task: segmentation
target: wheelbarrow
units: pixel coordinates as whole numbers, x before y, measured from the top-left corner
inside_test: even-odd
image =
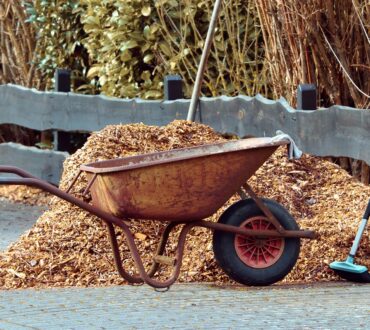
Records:
[[[67,191],[63,191],[52,185],[35,177],[19,168],[8,166],[0,166],[0,172],[13,173],[22,178],[0,178],[0,185],[25,185],[39,188],[71,203],[100,218],[107,226],[116,268],[120,275],[130,283],[145,283],[156,288],[169,288],[179,276],[187,234],[194,227],[205,227],[213,230],[213,248],[216,260],[221,268],[234,280],[246,285],[269,285],[283,279],[295,265],[299,254],[301,238],[314,238],[315,232],[306,230],[300,230],[296,222],[286,209],[275,201],[258,197],[246,182],[280,145],[289,145],[289,140],[276,141],[272,138],[251,138],[245,139],[127,157],[82,165]],[[145,269],[129,225],[136,219],[167,222],[167,224],[159,241],[150,271]],[[119,226],[123,232],[137,269],[137,274],[132,275],[124,269],[115,230]],[[89,179],[84,193],[91,193],[92,205],[76,197],[69,193],[83,171]],[[165,248],[170,232],[182,225],[174,258],[164,255]],[[205,219],[213,214],[229,200],[237,191],[241,199],[223,213],[217,223]],[[168,279],[160,281],[155,276],[161,264],[172,265],[172,274]]]

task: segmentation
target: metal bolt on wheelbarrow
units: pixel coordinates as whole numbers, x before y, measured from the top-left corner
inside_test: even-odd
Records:
[[[275,201],[259,198],[246,182],[280,145],[289,145],[289,140],[278,140],[271,138],[252,138],[128,157],[83,165],[66,193],[48,183],[41,180],[18,168],[9,166],[0,166],[0,172],[15,173],[23,178],[0,178],[0,184],[34,186],[55,195],[83,209],[100,218],[107,226],[116,267],[120,275],[130,283],[146,283],[156,288],[166,288],[172,285],[179,276],[187,233],[195,226],[213,229],[213,247],[216,259],[221,268],[234,280],[247,285],[268,285],[280,280],[288,274],[295,264],[298,257],[300,246],[300,238],[314,238],[315,234],[311,231],[301,230],[286,209]],[[167,223],[154,256],[152,268],[146,272],[130,229],[130,222],[136,219],[162,221]],[[137,268],[137,274],[131,276],[123,267],[124,262],[120,254],[115,229],[116,225],[122,229]],[[84,191],[92,193],[92,205],[80,200],[69,193],[82,171],[86,173],[89,181]],[[171,231],[178,226],[182,226],[174,259],[164,255],[165,247]],[[216,212],[236,191],[243,198],[231,206],[224,212],[217,223],[203,220]],[[154,278],[161,264],[173,266],[173,273],[167,280],[161,281]]]

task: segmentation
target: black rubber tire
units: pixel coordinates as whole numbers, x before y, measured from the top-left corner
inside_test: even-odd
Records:
[[[285,238],[283,251],[277,262],[266,268],[254,268],[245,264],[238,256],[234,246],[235,234],[221,231],[214,231],[213,238],[213,249],[216,260],[219,265],[229,277],[238,282],[245,285],[260,286],[264,286],[272,284],[284,278],[291,270],[294,266],[298,258],[300,250],[300,238]],[[239,227],[245,220],[255,216],[264,215],[252,199],[245,199],[235,203],[226,210],[221,216],[218,222]],[[295,220],[283,206],[272,200],[266,199],[262,199],[264,203],[271,211],[284,228],[290,230],[300,230]]]

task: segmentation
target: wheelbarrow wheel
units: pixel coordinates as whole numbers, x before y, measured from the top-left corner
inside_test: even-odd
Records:
[[[213,237],[213,248],[216,260],[221,268],[234,280],[245,285],[263,286],[272,284],[284,278],[291,270],[294,266],[298,258],[300,249],[300,238],[292,238],[268,237],[265,238],[249,237],[236,234],[219,231],[215,231]],[[252,230],[272,230],[276,229],[269,219],[258,207],[252,199],[247,199],[235,203],[224,212],[219,219],[219,223],[241,227]],[[278,203],[272,200],[266,199],[261,199],[270,210],[283,227],[288,230],[298,230],[299,228],[296,222],[286,209]]]

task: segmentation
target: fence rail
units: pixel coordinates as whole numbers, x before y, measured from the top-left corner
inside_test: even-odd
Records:
[[[199,105],[201,121],[222,133],[228,132],[243,136],[247,135],[260,136],[273,136],[278,129],[292,136],[303,151],[318,156],[339,156],[355,158],[370,163],[370,110],[361,110],[340,106],[333,106],[329,108],[311,111],[294,109],[283,99],[276,101],[269,100],[259,95],[253,97],[241,96],[233,97],[201,98]],[[89,131],[99,130],[109,124],[142,122],[151,125],[165,125],[176,119],[186,119],[190,100],[162,101],[150,101],[138,99],[121,99],[102,96],[90,96],[71,93],[43,92],[10,84],[0,86],[0,123],[11,123],[38,130]],[[26,152],[29,159],[39,157],[44,151],[48,154],[39,165],[45,173],[49,173],[47,169],[54,168],[60,173],[62,159],[65,155],[50,156],[54,152],[31,149]],[[5,148],[0,145],[0,165],[6,161],[24,168],[30,164],[24,158],[11,156],[22,152],[13,146]],[[58,182],[60,174],[46,174],[51,182]]]
[[[20,144],[9,142],[11,143],[4,143],[0,144],[0,165],[10,165],[19,167],[46,181],[56,184],[58,183],[63,169],[63,162],[68,155],[68,153],[49,150],[42,150],[35,147],[26,147]],[[9,176],[7,173],[1,176]]]

